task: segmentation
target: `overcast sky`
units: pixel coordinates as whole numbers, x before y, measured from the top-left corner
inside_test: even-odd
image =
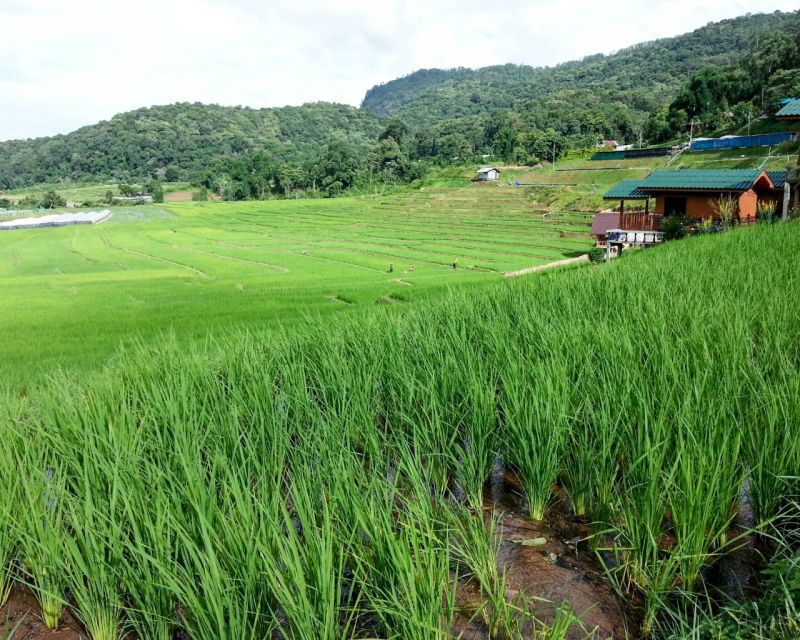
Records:
[[[475,67],[509,62],[548,66],[598,52],[609,52],[639,42],[688,32],[709,22],[753,12],[797,9],[797,0],[508,0],[499,3],[472,0],[51,0],[0,0],[0,140],[64,133],[137,107],[184,101],[268,107],[322,100],[358,105],[369,87],[421,68],[462,66]]]

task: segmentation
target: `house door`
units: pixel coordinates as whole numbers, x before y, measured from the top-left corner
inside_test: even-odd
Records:
[[[687,199],[684,197],[665,197],[665,203],[664,214],[667,216],[672,216],[685,217],[687,209]]]

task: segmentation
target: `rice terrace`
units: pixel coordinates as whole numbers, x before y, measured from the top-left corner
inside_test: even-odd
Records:
[[[307,201],[169,204],[118,211],[100,226],[9,233],[3,236],[1,277],[7,293],[2,299],[3,365],[18,371],[31,368],[32,360],[68,363],[107,356],[120,337],[162,333],[171,326],[181,333],[202,337],[210,327],[225,324],[230,328],[263,324],[270,319],[290,322],[305,314],[335,312],[342,303],[362,307],[385,303],[402,303],[445,290],[450,285],[485,281],[490,276],[582,255],[591,245],[587,234],[591,213],[562,213],[543,216],[519,188],[468,187],[365,199],[341,199],[329,202]],[[36,334],[48,344],[49,355],[40,353],[41,345],[25,338]]]
[[[730,18],[714,0],[704,9],[719,20],[699,27],[678,3],[605,3],[600,14],[575,3],[501,12],[403,3],[403,21],[383,5],[313,9],[272,10],[240,1],[200,3],[186,30],[168,32],[152,62],[114,21],[103,18],[115,75],[74,43],[96,8],[78,0],[66,11],[55,5],[0,9],[10,46],[22,52],[44,14],[70,37],[51,32],[11,71],[36,88],[36,102],[21,88],[0,100],[0,193],[0,640],[797,640],[800,625],[800,11],[779,11]],[[358,106],[332,101],[266,108],[182,102],[129,110],[87,126],[55,96],[62,56],[99,110],[207,95],[247,104],[301,101],[302,89],[373,77],[377,68],[396,75],[397,33],[430,64],[444,64],[428,30],[449,34],[457,28],[481,51],[532,57],[540,64],[421,70],[370,88]],[[561,11],[570,15],[570,43],[601,32],[597,54],[565,62],[545,50]],[[676,35],[620,49],[608,34],[640,15]],[[345,17],[357,48],[332,34]],[[149,81],[120,65],[127,51]],[[175,0],[163,0],[159,11],[186,13]],[[148,11],[126,11],[131,30]],[[445,47],[466,57],[460,36]],[[154,20],[147,37],[166,35]]]

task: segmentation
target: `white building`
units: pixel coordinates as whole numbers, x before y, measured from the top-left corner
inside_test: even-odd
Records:
[[[478,172],[478,180],[483,181],[494,181],[499,179],[500,170],[495,167],[482,167]]]

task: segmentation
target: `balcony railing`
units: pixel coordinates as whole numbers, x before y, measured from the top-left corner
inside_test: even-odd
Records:
[[[630,214],[626,213],[620,215],[620,228],[624,230],[643,231],[660,231],[663,219],[663,215],[649,214]]]

